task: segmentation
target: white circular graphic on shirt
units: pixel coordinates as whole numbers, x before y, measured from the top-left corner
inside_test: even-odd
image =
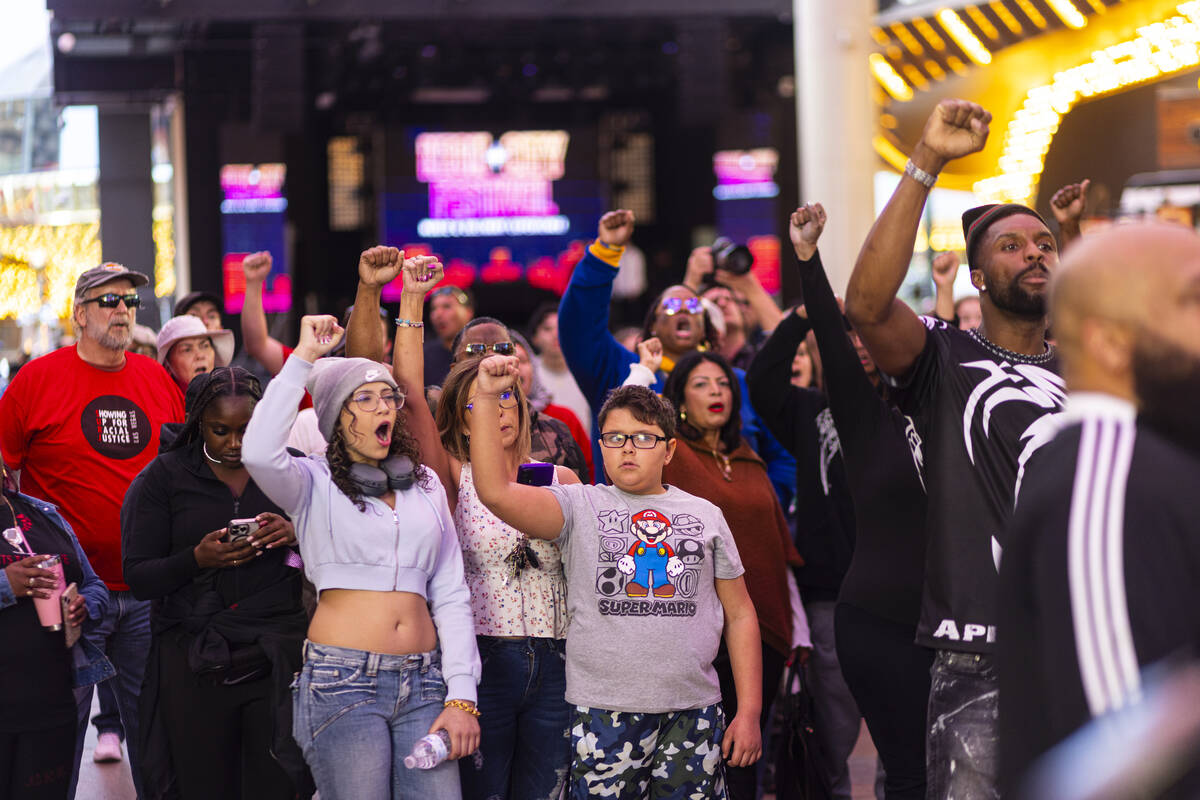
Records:
[[[82,433],[94,450],[106,457],[119,460],[133,458],[142,452],[152,439],[151,425],[147,414],[128,398],[112,395],[106,395],[95,398],[85,406],[80,419]]]

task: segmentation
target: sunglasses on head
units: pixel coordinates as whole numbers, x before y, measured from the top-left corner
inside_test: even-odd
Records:
[[[673,316],[680,313],[699,314],[703,310],[703,306],[700,300],[694,297],[685,299],[683,298],[673,297],[664,299],[661,303],[660,307],[666,316]]]
[[[99,307],[108,309],[115,308],[123,301],[127,308],[137,308],[140,304],[140,297],[135,293],[131,293],[122,295],[113,293],[106,293],[92,298],[81,301],[81,304],[96,302]]]
[[[448,285],[435,289],[430,295],[431,298],[442,296],[452,296],[461,305],[465,306],[469,305],[469,300],[465,292],[461,289],[455,286]]]
[[[469,343],[464,346],[464,352],[468,355],[476,356],[486,354],[489,350],[496,355],[510,356],[515,353],[515,346],[513,342],[499,342],[491,345],[481,343]]]

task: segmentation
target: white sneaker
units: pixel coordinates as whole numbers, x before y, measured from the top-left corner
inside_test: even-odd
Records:
[[[93,757],[94,763],[108,763],[119,762],[123,760],[123,755],[120,737],[116,733],[108,732],[99,734]]]

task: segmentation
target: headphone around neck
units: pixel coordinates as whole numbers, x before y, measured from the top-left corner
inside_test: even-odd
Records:
[[[366,496],[379,497],[391,490],[403,491],[409,489],[415,481],[415,466],[408,456],[393,456],[376,467],[360,462],[353,463],[350,468],[349,477],[352,483]]]

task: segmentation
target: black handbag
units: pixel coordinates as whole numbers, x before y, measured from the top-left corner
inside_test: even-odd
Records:
[[[821,767],[823,758],[820,744],[814,730],[814,715],[812,698],[804,682],[804,669],[794,660],[788,669],[784,692],[776,701],[782,709],[783,725],[774,754],[776,762],[775,777],[777,800],[832,800],[832,794],[824,771]]]

